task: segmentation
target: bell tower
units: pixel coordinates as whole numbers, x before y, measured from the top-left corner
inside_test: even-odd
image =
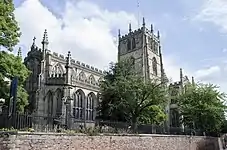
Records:
[[[133,31],[132,32],[131,25],[130,23],[129,26],[129,32],[125,35],[121,36],[120,29],[118,35],[119,40],[118,47],[118,61],[129,58],[133,58],[135,61],[135,70],[144,77],[145,80],[150,79],[157,78],[161,80],[161,82],[164,77],[164,71],[163,66],[161,48],[160,41],[160,37],[159,30],[156,35],[153,30],[153,25],[151,25],[150,29],[146,28],[145,20],[143,17],[143,22],[142,27],[137,30]]]

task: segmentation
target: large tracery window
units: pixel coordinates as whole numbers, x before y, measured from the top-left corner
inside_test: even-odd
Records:
[[[83,105],[84,95],[83,91],[79,90],[74,94],[74,104],[73,111],[73,115],[75,119],[83,119]]]
[[[155,43],[155,47],[154,51],[157,55],[159,51],[159,47],[158,43]]]
[[[155,57],[153,57],[152,60],[153,73],[156,77],[158,75],[157,68],[157,61]]]
[[[95,109],[94,105],[95,99],[96,99],[94,93],[90,93],[90,95],[89,93],[87,97],[86,108],[86,120],[94,120],[94,107]]]

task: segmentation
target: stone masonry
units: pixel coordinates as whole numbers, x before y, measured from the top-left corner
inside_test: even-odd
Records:
[[[219,150],[218,142],[218,138],[189,136],[180,136],[158,135],[135,135],[137,136],[127,135],[123,136],[117,135],[95,136],[79,135],[69,136],[62,134],[37,134],[22,134],[12,135],[5,137],[0,138],[0,150],[48,150],[108,150]]]
[[[52,125],[53,118],[62,124],[70,128],[76,128],[80,125],[74,122],[80,122],[85,125],[89,123],[94,123],[98,114],[96,110],[99,102],[99,84],[103,79],[105,72],[95,67],[73,59],[70,50],[66,56],[57,53],[49,49],[49,44],[47,31],[45,30],[41,44],[43,45],[39,48],[36,43],[36,38],[34,38],[30,50],[24,60],[24,64],[32,73],[28,79],[27,79],[25,87],[29,95],[29,107],[28,111],[33,114],[45,118],[51,118],[50,120],[43,119],[36,121],[43,125]],[[145,24],[145,20],[143,17],[143,23],[141,27],[134,31],[131,28],[131,24],[129,24],[129,32],[122,36],[119,29],[118,42],[118,61],[128,58],[133,60],[135,71],[142,75],[145,81],[148,79],[157,79],[164,83],[168,83],[168,80],[164,69],[161,45],[159,30],[156,35],[153,29],[153,25],[148,29]],[[176,108],[172,100],[169,100],[165,110],[168,117],[166,123],[167,127],[179,127],[179,116],[177,115]],[[180,72],[180,81],[169,86],[169,89],[178,88],[181,92],[184,86],[182,69]],[[76,52],[73,48],[72,52]]]

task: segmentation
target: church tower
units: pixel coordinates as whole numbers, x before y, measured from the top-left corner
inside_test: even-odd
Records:
[[[162,79],[164,78],[164,71],[163,66],[161,48],[160,41],[160,37],[159,30],[155,35],[153,29],[153,25],[151,25],[150,29],[146,28],[145,21],[144,17],[142,27],[137,30],[133,31],[132,32],[131,25],[130,23],[129,26],[129,33],[123,36],[122,37],[119,29],[119,33],[118,38],[119,38],[118,49],[118,61],[129,58],[130,59],[134,59],[135,63],[135,70],[144,77],[145,81],[149,79],[157,78],[161,80]]]

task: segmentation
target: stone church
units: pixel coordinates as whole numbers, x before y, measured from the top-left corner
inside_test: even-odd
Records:
[[[42,48],[37,47],[34,39],[30,50],[24,60],[24,62],[28,69],[32,71],[32,73],[26,83],[26,89],[29,95],[29,101],[34,114],[40,116],[49,116],[57,118],[64,124],[71,126],[79,122],[85,124],[93,123],[97,114],[96,109],[98,102],[99,83],[103,78],[104,72],[90,65],[75,60],[71,58],[71,54],[69,51],[67,57],[50,51],[48,47],[48,38],[47,31],[45,30],[42,42]],[[118,60],[129,58],[133,59],[135,63],[135,69],[143,76],[145,80],[153,78],[160,78],[162,83],[167,79],[164,70],[159,32],[155,35],[152,24],[149,30],[145,24],[145,20],[144,17],[142,27],[132,32],[131,25],[129,23],[129,33],[122,36],[119,29],[118,40]],[[173,106],[171,100],[170,103],[166,108],[166,113],[169,114],[169,118],[168,125],[173,126],[180,126],[176,121],[176,114],[173,113],[173,109],[177,108]],[[180,70],[180,81],[169,86],[172,89],[177,89],[178,92],[183,90],[183,79],[182,70]]]

